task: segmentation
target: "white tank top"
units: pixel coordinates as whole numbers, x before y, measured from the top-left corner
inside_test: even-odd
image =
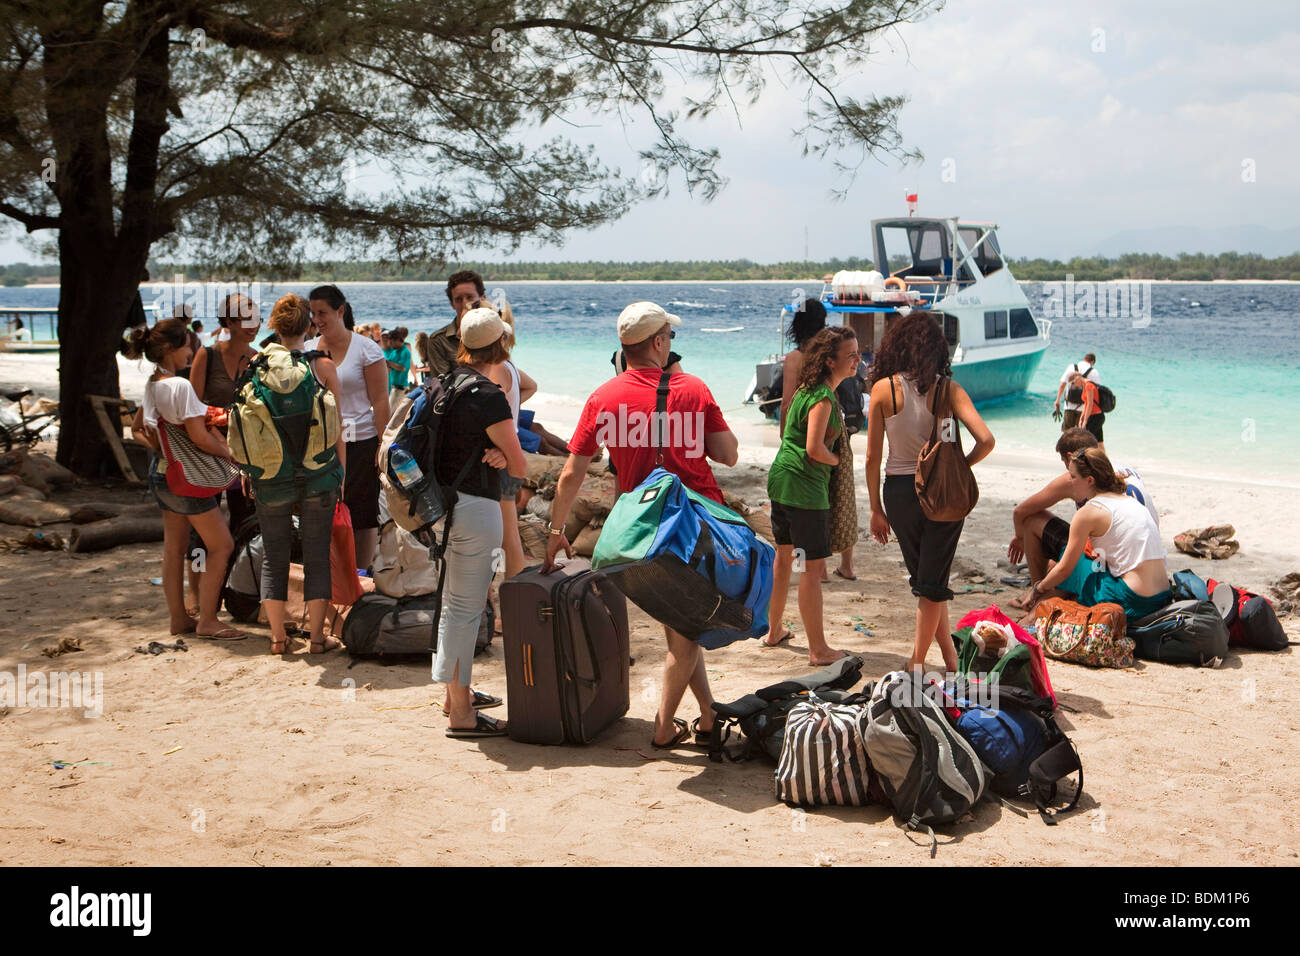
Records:
[[[518,371],[511,361],[506,361],[504,364],[509,373],[511,380],[510,386],[506,393],[514,422],[517,428],[519,419],[520,405],[520,379]]]
[[[1117,498],[1098,495],[1089,502],[1108,511],[1111,517],[1110,525],[1103,535],[1093,539],[1094,550],[1113,576],[1122,576],[1148,560],[1165,558],[1168,554],[1161,541],[1158,527],[1145,506],[1133,498],[1126,496]]]
[[[920,450],[929,439],[933,429],[934,417],[927,406],[924,398],[906,377],[899,375],[898,380],[901,384],[901,407],[896,414],[885,419],[885,428],[888,441],[888,452],[885,467],[885,475],[915,475]],[[896,388],[891,378],[891,388]]]

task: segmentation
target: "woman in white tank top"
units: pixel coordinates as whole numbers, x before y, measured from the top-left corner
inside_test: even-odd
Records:
[[[519,484],[503,475],[501,507],[503,528],[502,546],[505,562],[505,574],[507,579],[521,572],[527,562],[519,532],[516,496]],[[536,382],[516,367],[512,361],[507,360],[491,367],[487,373],[488,378],[500,387],[507,397],[516,429],[518,425],[521,404],[537,391]],[[506,327],[504,342],[507,352],[513,349],[515,342],[513,315],[507,303],[501,314]]]
[[[1072,498],[1086,501],[1071,521],[1069,540],[1060,560],[1034,587],[1027,604],[1031,609],[1036,602],[1056,590],[1087,606],[1105,602],[1120,604],[1131,621],[1160,609],[1172,600],[1164,549],[1158,527],[1145,506],[1125,493],[1125,485],[1101,448],[1088,448],[1075,453],[1068,462]],[[1098,556],[1095,562],[1086,559],[1082,553],[1090,538]]]
[[[895,323],[886,334],[871,369],[866,476],[870,499],[872,536],[883,545],[894,532],[909,573],[909,585],[918,602],[913,651],[907,667],[920,670],[932,643],[938,643],[947,671],[956,672],[958,660],[949,625],[948,603],[954,595],[949,586],[949,574],[964,522],[940,522],[929,519],[921,508],[914,486],[918,455],[931,434],[935,418],[931,410],[936,383],[950,374],[948,345],[936,320],[926,312],[917,312]],[[963,388],[952,381],[948,392],[954,414],[975,441],[965,455],[971,466],[991,453],[995,440]],[[886,435],[889,443],[882,489],[881,470]]]

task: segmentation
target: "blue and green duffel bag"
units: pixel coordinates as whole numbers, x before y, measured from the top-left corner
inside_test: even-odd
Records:
[[[603,571],[624,594],[648,615],[710,650],[744,639],[762,636],[768,629],[768,607],[772,586],[775,550],[756,535],[738,513],[685,487],[678,477],[658,467],[636,488],[620,496],[606,519],[593,554],[592,569]]]

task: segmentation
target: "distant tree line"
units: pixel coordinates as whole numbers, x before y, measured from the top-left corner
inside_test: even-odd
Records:
[[[461,262],[444,264],[371,261],[325,261],[303,264],[274,278],[303,281],[439,281],[460,268],[478,270],[488,282],[539,280],[568,281],[661,281],[813,280],[840,270],[867,270],[873,267],[871,259],[854,257],[824,261],[762,264],[746,259],[720,261],[560,262]],[[1300,253],[1275,258],[1231,252],[1218,254],[1183,253],[1176,257],[1131,252],[1115,258],[1077,256],[1067,261],[1039,258],[1009,259],[1015,277],[1027,281],[1058,281],[1071,274],[1078,281],[1134,280],[1149,279],[1200,281],[1223,279],[1300,281]],[[7,286],[20,286],[32,281],[58,279],[57,265],[19,263],[0,267],[0,282]],[[179,273],[192,280],[212,277],[209,271],[197,265],[181,265],[150,261],[150,275],[165,280]]]

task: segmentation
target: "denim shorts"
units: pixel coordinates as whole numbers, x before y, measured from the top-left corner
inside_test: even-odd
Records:
[[[149,486],[157,502],[162,510],[182,515],[191,516],[199,515],[219,507],[220,494],[201,498],[177,495],[169,489],[164,476],[151,472]]]

